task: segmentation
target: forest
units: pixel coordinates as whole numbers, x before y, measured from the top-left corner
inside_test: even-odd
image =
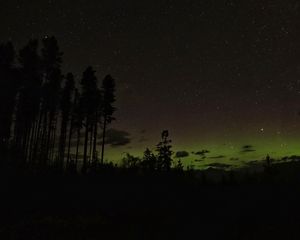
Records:
[[[40,47],[38,40],[30,40],[17,54],[12,42],[2,43],[0,47],[0,71],[1,83],[0,132],[1,145],[0,152],[2,157],[1,162],[4,166],[11,166],[19,168],[44,169],[50,168],[62,171],[69,171],[85,173],[104,166],[105,138],[107,127],[114,119],[113,114],[116,110],[114,106],[115,98],[115,81],[109,74],[104,78],[100,87],[95,72],[91,66],[87,67],[79,80],[80,86],[76,87],[76,79],[72,73],[62,74],[62,53],[55,37],[46,36],[42,39]],[[157,145],[157,155],[146,149],[142,160],[134,157],[129,154],[122,160],[122,168],[133,168],[137,167],[151,171],[170,171],[172,166],[178,170],[183,170],[183,166],[180,160],[174,164],[172,159],[171,140],[168,139],[169,131],[163,130],[161,140]],[[83,146],[83,154],[78,150]]]
[[[56,37],[43,37],[40,47],[38,40],[31,40],[17,53],[11,41],[0,45],[0,67],[1,83],[0,131],[2,164],[10,164],[18,167],[27,166],[42,168],[53,167],[60,169],[70,169],[78,165],[79,146],[83,144],[83,154],[81,168],[82,173],[86,172],[89,166],[103,163],[105,140],[105,133],[107,126],[113,120],[115,83],[114,79],[109,74],[103,79],[101,87],[97,86],[98,81],[92,66],[87,67],[80,80],[80,90],[76,85],[73,73],[63,74],[61,68],[63,54],[59,48]],[[102,131],[101,151],[98,142],[97,143],[99,131]],[[71,148],[71,144],[76,139],[75,153]],[[85,140],[80,141],[82,132]],[[97,154],[101,152],[101,157]]]

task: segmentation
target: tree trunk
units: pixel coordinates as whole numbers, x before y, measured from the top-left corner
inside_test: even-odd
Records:
[[[70,127],[69,132],[68,142],[67,157],[66,165],[68,166],[70,161],[70,156],[71,142],[72,138],[73,124],[73,119],[71,119]]]
[[[106,116],[104,116],[103,130],[102,143],[101,159],[101,165],[103,165],[104,159],[104,153],[105,141],[106,125]]]
[[[89,147],[89,163],[91,163],[92,159],[92,154],[93,140],[93,133],[94,129],[93,128],[93,124],[91,124],[90,132]]]
[[[82,173],[86,173],[87,167],[87,156],[88,140],[89,140],[88,136],[89,130],[88,132],[89,128],[89,121],[87,117],[86,119],[85,134],[84,146],[83,161]]]
[[[57,122],[57,118],[55,115],[55,118],[54,118],[51,130],[52,131],[51,134],[50,149],[50,160],[53,162],[55,154],[55,148],[56,138]]]
[[[47,138],[46,145],[46,151],[45,153],[46,161],[49,161],[49,153],[51,146],[50,147],[51,141],[51,135],[52,131],[53,117],[51,112],[50,114],[48,126]]]
[[[79,151],[80,139],[80,128],[78,128],[77,133],[77,140],[76,153],[75,162],[77,168],[78,162],[78,155]]]
[[[40,110],[39,118],[37,126],[37,130],[35,134],[35,140],[33,148],[33,152],[31,157],[31,161],[34,163],[36,163],[37,152],[38,150],[38,146],[40,143],[41,137],[42,135],[41,130],[41,126],[43,115],[42,110]]]
[[[66,134],[67,130],[68,120],[66,116],[63,116],[62,119],[62,123],[60,135],[59,146],[59,163],[62,168],[64,165],[65,150],[66,140]]]
[[[43,124],[43,128],[41,138],[41,143],[39,160],[42,165],[45,165],[47,161],[46,156],[46,147],[47,141],[46,143],[47,129],[48,116],[47,112],[45,112],[44,117]]]
[[[30,136],[29,144],[28,148],[27,161],[30,163],[28,164],[32,164],[31,158],[32,156],[33,146],[35,141],[35,137],[37,129],[37,122],[35,121],[32,128]]]
[[[97,164],[96,154],[97,150],[97,133],[98,123],[97,125],[98,117],[98,113],[96,110],[96,119],[94,129],[94,135],[93,148],[93,152],[92,156],[93,154],[92,158],[94,163]]]

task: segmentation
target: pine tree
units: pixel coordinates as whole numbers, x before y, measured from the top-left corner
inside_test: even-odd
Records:
[[[68,140],[67,160],[67,167],[70,162],[71,144],[72,143],[73,131],[76,130],[76,109],[78,104],[79,98],[79,93],[77,88],[75,88],[74,93],[74,99],[71,106],[71,110],[70,117],[71,117],[70,124]],[[76,164],[77,166],[77,161]],[[80,133],[79,134],[80,136]]]
[[[63,54],[59,49],[57,41],[54,37],[45,37],[42,42],[43,43],[42,54],[42,63],[44,78],[43,94],[44,96],[44,123],[43,138],[44,148],[43,157],[45,161],[46,161],[52,158],[54,149],[56,132],[57,120],[58,109],[59,101],[60,94],[61,84],[63,77],[61,71],[62,56]]]
[[[96,109],[94,117],[93,126],[93,150],[92,155],[93,163],[96,165],[98,163],[97,154],[98,153],[97,149],[97,145],[98,127],[100,126],[101,122],[102,112],[102,108],[103,100],[101,91],[98,88],[95,96],[96,100]]]
[[[4,155],[7,151],[9,146],[9,142],[11,135],[11,130],[13,114],[15,106],[16,95],[18,90],[18,84],[19,86],[17,71],[14,65],[15,61],[15,51],[12,42],[8,42],[0,45],[0,154]]]
[[[169,138],[168,140],[169,134],[168,130],[164,130],[161,135],[161,140],[157,145],[156,151],[158,152],[158,157],[157,155],[158,161],[158,170],[168,171],[171,169],[172,161],[172,155],[173,153],[171,149],[172,147],[171,142],[172,142]]]
[[[84,143],[83,161],[82,172],[86,174],[88,161],[87,157],[88,147],[89,138],[89,134],[91,131],[92,124],[93,122],[93,118],[97,108],[96,98],[97,90],[97,79],[95,75],[95,72],[92,67],[89,67],[84,71],[83,76],[81,82],[82,90],[82,94],[80,100],[80,108],[82,109],[83,123],[85,128]]]
[[[152,172],[156,170],[157,166],[157,160],[155,155],[147,148],[144,152],[144,153],[142,161],[142,167],[146,170],[152,171]]]
[[[30,139],[34,134],[36,120],[38,116],[39,112],[40,101],[41,93],[41,85],[42,81],[40,71],[40,58],[37,51],[38,47],[38,40],[30,40],[26,46],[20,50],[19,55],[20,70],[21,82],[21,87],[18,95],[16,107],[16,112],[15,117],[16,119],[14,129],[14,142],[18,153],[20,153],[20,157],[25,161],[27,160],[27,153],[31,148],[30,143],[33,143]]]
[[[74,77],[72,73],[68,73],[66,77],[66,80],[65,85],[62,91],[62,95],[60,104],[61,114],[61,127],[60,131],[59,150],[59,163],[60,167],[63,167],[64,165],[65,150],[67,133],[67,128],[69,123],[72,104],[72,97],[74,90],[75,86]]]
[[[107,125],[111,123],[114,119],[112,116],[116,108],[112,105],[115,101],[115,80],[109,75],[107,75],[104,79],[102,83],[103,99],[102,111],[103,117],[103,126],[102,143],[101,160],[101,164],[103,164],[104,158],[105,138],[106,131],[107,127]]]

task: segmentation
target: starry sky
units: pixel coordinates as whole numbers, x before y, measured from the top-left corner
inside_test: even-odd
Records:
[[[72,71],[79,80],[83,71],[89,64],[94,67],[100,82],[106,74],[111,74],[116,80],[117,87],[116,120],[111,126],[111,137],[112,143],[107,153],[108,158],[118,160],[125,151],[138,155],[147,147],[154,148],[159,139],[161,130],[168,129],[173,142],[173,149],[187,164],[229,163],[235,165],[264,158],[268,152],[274,158],[300,154],[300,0],[192,0],[181,1],[171,0],[150,1],[138,0],[47,0],[11,0],[0,2],[0,41],[12,40],[18,48],[22,47],[29,38],[41,38],[47,35],[55,35],[64,53],[64,72]]]

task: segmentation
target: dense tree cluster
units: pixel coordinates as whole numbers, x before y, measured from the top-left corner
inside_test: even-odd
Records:
[[[156,146],[156,150],[157,154],[154,153],[148,148],[145,150],[142,158],[137,157],[133,156],[128,153],[127,152],[125,156],[122,160],[121,167],[128,169],[132,169],[141,170],[145,172],[151,172],[155,171],[164,172],[169,172],[173,166],[174,171],[183,171],[183,165],[180,159],[176,162],[172,159],[173,152],[171,142],[172,142],[169,138],[169,130],[164,130],[161,135],[161,140]]]
[[[101,162],[103,164],[105,139],[105,131],[113,119],[115,96],[115,80],[109,75],[105,77],[100,88],[98,85],[98,80],[92,67],[88,67],[83,73],[80,83],[80,90],[76,85],[73,73],[62,74],[62,55],[55,37],[44,37],[39,47],[39,40],[30,40],[17,54],[11,42],[0,44],[0,150],[2,163],[45,167],[54,166],[60,169],[71,168],[76,168],[79,161],[79,148],[83,143],[83,159],[81,168],[84,173],[92,166],[98,165],[99,142],[101,146]],[[102,132],[102,141],[97,142],[98,136]],[[80,142],[82,131],[84,135],[84,142]],[[72,147],[75,139],[75,148]]]

